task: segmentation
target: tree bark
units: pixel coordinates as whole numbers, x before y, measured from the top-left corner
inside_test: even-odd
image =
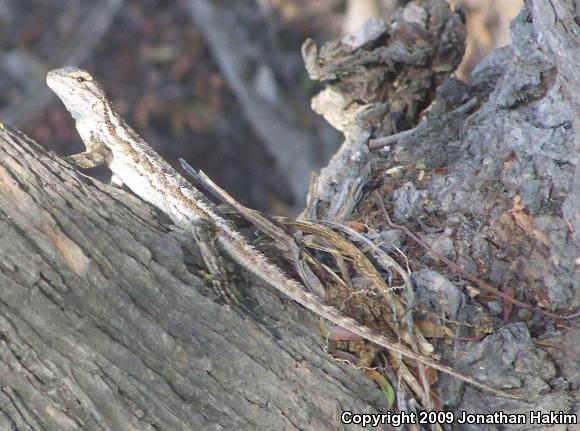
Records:
[[[327,359],[313,319],[293,304],[261,290],[255,292],[261,302],[246,316],[199,293],[205,282],[199,278],[195,263],[200,261],[190,235],[165,224],[152,208],[128,193],[102,184],[83,175],[24,136],[4,127],[0,132],[0,400],[0,430],[112,430],[273,429],[340,429],[336,418],[342,410],[367,411],[381,405],[380,393],[356,371]]]

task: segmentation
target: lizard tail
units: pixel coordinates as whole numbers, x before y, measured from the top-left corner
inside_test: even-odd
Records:
[[[476,379],[437,362],[412,350],[400,343],[390,339],[363,325],[351,318],[345,316],[336,309],[322,303],[318,297],[306,291],[301,284],[290,278],[276,266],[270,263],[264,255],[253,247],[239,234],[231,229],[221,231],[218,237],[218,243],[237,263],[287,296],[312,312],[357,335],[389,350],[395,352],[471,384],[483,390],[505,397],[516,399],[522,398],[520,396],[495,388]]]

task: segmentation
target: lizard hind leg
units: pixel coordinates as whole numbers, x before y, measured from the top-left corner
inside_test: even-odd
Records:
[[[239,305],[241,301],[233,290],[226,287],[227,283],[227,274],[224,262],[217,247],[215,228],[210,224],[201,219],[193,223],[192,233],[208,272],[206,279],[208,279],[212,296],[220,303],[233,304]]]
[[[217,248],[215,234],[215,229],[208,223],[203,220],[197,220],[193,225],[192,233],[197,244],[203,260],[210,274],[217,277],[225,275],[225,271],[223,261]]]
[[[231,279],[226,269],[226,261],[222,256],[223,250],[218,246],[216,226],[202,219],[194,221],[191,230],[203,260],[208,272],[204,278],[207,280],[206,287],[203,292],[213,299],[217,303],[227,306],[232,310],[242,315],[249,316],[253,319],[267,326],[266,322],[263,318],[264,312],[254,296],[245,292],[245,288],[235,281]]]

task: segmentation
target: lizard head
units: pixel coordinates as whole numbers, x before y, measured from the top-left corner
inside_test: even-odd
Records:
[[[103,106],[106,102],[106,97],[104,91],[88,72],[75,67],[65,67],[49,71],[46,78],[47,85],[53,90],[62,101],[68,110],[77,121],[82,119],[97,111],[102,111]]]

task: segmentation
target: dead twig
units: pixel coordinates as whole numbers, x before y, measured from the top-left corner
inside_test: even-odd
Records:
[[[199,184],[209,191],[216,198],[226,203],[239,213],[244,218],[263,232],[284,246],[288,251],[292,257],[294,264],[296,270],[308,288],[319,295],[323,295],[325,290],[321,282],[311,269],[305,262],[305,260],[321,268],[315,259],[299,247],[294,238],[266,217],[257,211],[245,207],[238,202],[202,172],[195,171],[185,160],[180,158],[179,161],[183,169]]]
[[[369,149],[374,150],[379,149],[395,143],[404,138],[413,134],[417,129],[421,127],[422,123],[411,129],[403,131],[402,132],[386,136],[369,140]],[[464,104],[452,111],[446,115],[465,115],[473,109],[479,105],[479,101],[476,97],[472,98]]]
[[[368,239],[347,227],[329,222],[300,220],[281,217],[275,217],[277,223],[323,239],[327,244],[312,243],[307,245],[334,255],[337,262],[344,262],[344,258],[350,261],[355,269],[365,277],[384,298],[386,303],[392,307],[393,321],[385,321],[391,330],[403,341],[409,344],[415,352],[429,355],[433,352],[433,347],[423,336],[413,323],[411,310],[404,308],[402,299],[392,294],[379,272],[360,249],[350,241],[330,228],[335,228],[364,244],[369,248],[385,268],[395,267],[404,281],[408,292],[412,292],[410,279],[403,269],[389,256]],[[291,251],[295,265],[305,284],[310,285],[312,278],[316,280],[315,284],[321,283],[307,265],[300,265],[304,252],[293,237],[257,211],[247,208],[240,204],[202,172],[197,172],[181,158],[180,163],[186,172],[218,198],[231,206],[259,229],[281,243]],[[428,406],[432,405],[429,386],[424,365],[418,364],[421,386],[400,360],[400,368],[405,380]],[[310,255],[305,259],[319,268],[324,268],[335,281],[338,276],[324,265],[320,265]],[[345,281],[339,280],[343,286]],[[404,327],[399,326],[404,322]]]

